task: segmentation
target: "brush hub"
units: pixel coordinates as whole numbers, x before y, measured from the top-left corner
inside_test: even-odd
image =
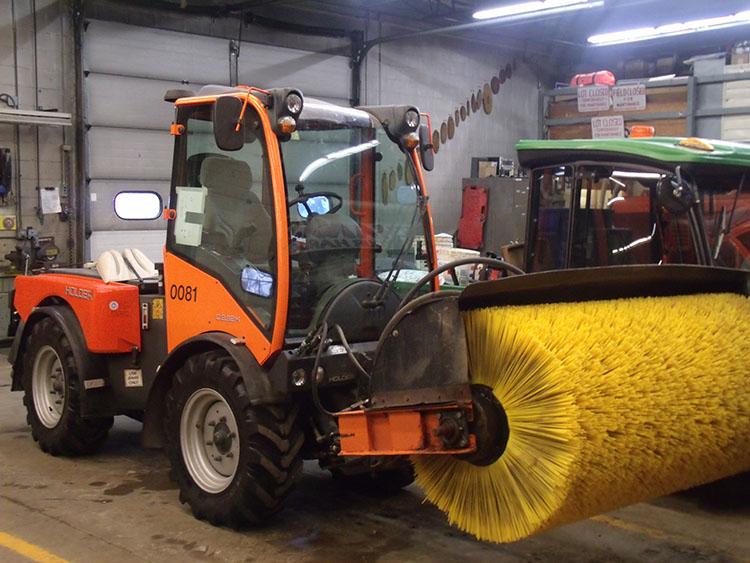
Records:
[[[473,419],[469,425],[470,432],[476,436],[477,447],[476,452],[459,457],[477,466],[487,466],[498,460],[505,451],[509,436],[509,429],[507,416],[501,404],[489,387],[482,385],[471,385],[473,413]]]

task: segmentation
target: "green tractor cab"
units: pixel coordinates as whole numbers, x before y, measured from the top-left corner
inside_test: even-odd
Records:
[[[608,140],[557,140],[521,141],[517,146],[520,164],[530,171],[529,206],[524,263],[527,272],[598,266],[659,263],[698,264],[750,269],[750,161],[750,146],[738,143],[690,138],[657,137]]]

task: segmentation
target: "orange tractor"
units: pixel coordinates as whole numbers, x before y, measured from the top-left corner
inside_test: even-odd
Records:
[[[492,457],[504,431],[502,408],[482,390],[473,392],[468,383],[462,323],[454,301],[443,307],[435,330],[426,335],[419,322],[412,328],[423,353],[430,355],[430,377],[401,378],[409,350],[390,350],[383,334],[396,334],[405,301],[429,285],[437,289],[433,233],[422,169],[432,167],[427,124],[420,126],[420,112],[411,106],[350,109],[306,98],[295,89],[267,90],[206,86],[197,94],[171,90],[164,99],[175,103],[173,172],[169,205],[162,212],[168,224],[163,266],[141,269],[126,259],[127,273],[116,281],[101,279],[101,268],[56,268],[17,278],[13,302],[17,324],[11,355],[14,390],[22,390],[34,439],[52,456],[92,453],[105,439],[116,414],[143,420],[143,445],[166,448],[184,501],[197,516],[218,524],[258,523],[280,507],[305,459],[316,459],[340,478],[387,489],[402,488],[414,479],[409,454],[438,453]],[[514,269],[503,262],[479,259],[492,267]],[[466,421],[482,420],[482,436]],[[433,353],[436,338],[449,344]]]

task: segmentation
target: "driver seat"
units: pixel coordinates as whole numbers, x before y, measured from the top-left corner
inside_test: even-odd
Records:
[[[314,214],[308,219],[306,233],[306,248],[307,254],[314,267],[311,273],[316,283],[319,295],[332,285],[355,274],[362,240],[362,234],[360,226],[350,217],[344,213],[334,213],[332,214]]]
[[[252,191],[252,171],[246,162],[221,155],[211,155],[203,160],[200,171],[200,182],[207,190],[204,230],[205,237],[215,249],[224,254],[245,258],[257,265],[269,263],[273,229],[273,223],[270,215],[258,197]]]

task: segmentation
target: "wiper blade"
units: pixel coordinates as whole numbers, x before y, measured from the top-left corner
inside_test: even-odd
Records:
[[[717,239],[714,251],[714,260],[718,259],[721,247],[723,243],[725,236],[730,233],[735,213],[738,203],[739,196],[744,188],[746,177],[746,172],[743,172],[740,182],[740,184],[736,191],[732,209],[727,219],[726,210],[723,209],[721,230]]]

